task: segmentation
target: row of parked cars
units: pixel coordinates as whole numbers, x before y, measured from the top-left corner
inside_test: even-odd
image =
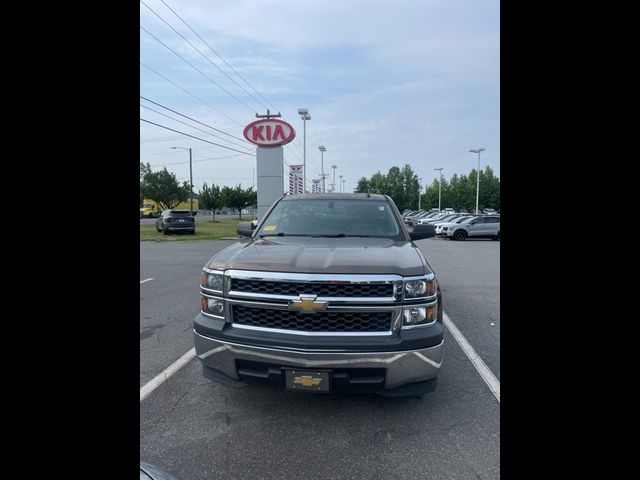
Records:
[[[408,212],[403,215],[403,219],[406,224],[412,227],[417,224],[429,224],[434,226],[435,230],[436,236],[445,237],[455,240],[464,240],[467,238],[491,238],[495,240],[500,240],[500,215],[496,214],[492,209],[487,209],[484,214],[480,215],[470,214],[466,212],[441,211],[422,211]]]

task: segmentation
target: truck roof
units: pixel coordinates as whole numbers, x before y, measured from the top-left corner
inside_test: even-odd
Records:
[[[287,195],[281,200],[283,201],[310,200],[365,200],[369,199],[378,201],[386,199],[386,196],[381,194],[353,193],[304,193],[306,194]]]

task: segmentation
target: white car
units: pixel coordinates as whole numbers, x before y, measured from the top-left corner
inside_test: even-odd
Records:
[[[456,219],[452,221],[444,222],[440,222],[433,224],[435,227],[435,231],[436,235],[444,236],[447,230],[453,226],[462,222],[469,219],[473,215],[466,215]],[[443,227],[447,227],[446,229]]]

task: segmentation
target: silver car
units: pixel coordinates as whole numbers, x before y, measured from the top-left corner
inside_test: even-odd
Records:
[[[451,239],[458,240],[465,240],[467,237],[472,238],[491,238],[494,240],[500,240],[500,215],[486,215],[479,216],[452,226],[445,230],[444,227],[442,233]]]

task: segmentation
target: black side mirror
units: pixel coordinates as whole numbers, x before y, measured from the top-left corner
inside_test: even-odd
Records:
[[[418,240],[433,237],[435,236],[435,227],[430,224],[416,224],[413,229],[410,233],[411,240]]]
[[[255,225],[251,222],[240,222],[237,226],[237,233],[242,236],[251,237],[255,228]]]

